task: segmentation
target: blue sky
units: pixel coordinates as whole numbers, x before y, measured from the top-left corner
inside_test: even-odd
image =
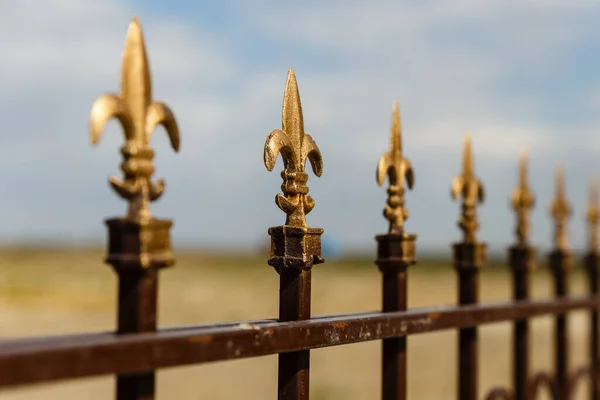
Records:
[[[476,172],[486,187],[488,198],[480,210],[480,238],[499,251],[512,241],[514,220],[507,198],[516,183],[518,150],[529,150],[532,185],[538,199],[533,218],[533,242],[544,249],[552,243],[548,213],[556,164],[565,163],[568,193],[575,212],[568,229],[574,248],[585,247],[584,215],[588,177],[600,173],[600,38],[600,5],[595,1],[442,0],[413,2],[391,1],[204,1],[25,0],[8,4],[0,17],[2,60],[0,64],[0,117],[4,132],[0,137],[0,166],[5,187],[0,196],[0,240],[9,243],[24,241],[58,241],[68,244],[102,242],[106,235],[102,219],[123,214],[126,206],[108,187],[107,176],[119,173],[122,134],[116,122],[110,122],[97,149],[89,146],[88,120],[91,104],[101,93],[118,91],[120,58],[128,23],[133,15],[140,16],[149,54],[155,98],[172,106],[182,131],[181,154],[172,154],[164,131],[155,133],[157,176],[166,178],[167,193],[151,208],[157,217],[174,218],[173,239],[176,246],[255,246],[268,240],[267,227],[284,223],[284,214],[274,205],[274,196],[279,192],[281,161],[270,174],[262,164],[262,151],[267,134],[281,125],[281,102],[288,68],[295,68],[304,107],[305,126],[320,148],[325,162],[322,178],[310,177],[309,186],[317,205],[307,219],[310,226],[321,227],[348,249],[375,249],[374,235],[387,230],[382,215],[386,194],[374,181],[378,158],[387,150],[393,100],[400,101],[405,156],[410,159],[416,171],[416,188],[405,197],[410,214],[406,229],[419,235],[419,248],[446,249],[461,236],[456,224],[460,206],[449,197],[449,184],[460,169],[462,139],[466,129],[472,133]]]

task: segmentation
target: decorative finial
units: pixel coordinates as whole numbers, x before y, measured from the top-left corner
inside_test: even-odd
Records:
[[[516,232],[518,244],[523,245],[527,244],[530,232],[529,214],[535,203],[535,197],[530,188],[528,183],[527,170],[527,155],[525,151],[521,151],[519,157],[519,182],[518,186],[513,192],[511,198],[511,205],[517,216]]]
[[[414,172],[409,160],[403,157],[402,152],[401,126],[400,121],[398,102],[394,101],[390,145],[390,151],[386,152],[380,159],[378,165],[376,173],[376,179],[379,186],[383,185],[386,175],[389,179],[388,198],[383,214],[389,222],[389,228],[388,233],[393,234],[402,234],[404,222],[408,217],[408,210],[404,208],[404,180],[406,180],[409,189],[412,189],[414,184]]]
[[[478,227],[478,223],[476,213],[476,207],[477,203],[483,203],[485,195],[483,186],[479,179],[475,177],[471,149],[471,144],[469,132],[465,136],[463,158],[463,168],[462,173],[454,178],[451,187],[451,197],[455,200],[461,195],[463,199],[461,220],[460,218],[458,225],[463,232],[465,243],[476,243],[476,231]]]
[[[564,167],[559,165],[556,170],[555,189],[555,197],[551,205],[551,215],[553,218],[555,227],[554,236],[555,246],[557,250],[566,251],[568,250],[569,244],[566,229],[566,224],[567,220],[571,215],[571,207],[566,198],[564,178]]]
[[[297,227],[306,227],[306,216],[314,207],[314,200],[308,195],[309,189],[307,185],[308,175],[305,171],[305,164],[308,159],[316,176],[320,177],[322,173],[323,163],[321,154],[316,144],[310,135],[305,133],[301,103],[295,75],[293,69],[289,69],[283,102],[282,125],[282,130],[273,130],[267,138],[264,149],[264,164],[269,171],[273,170],[279,153],[281,153],[284,164],[284,170],[281,174],[284,181],[281,187],[283,194],[277,194],[275,201],[278,207],[287,214],[286,225]]]
[[[160,197],[165,189],[165,183],[162,179],[151,183],[151,177],[154,172],[153,158],[154,152],[150,145],[153,130],[159,125],[163,125],[168,135],[173,149],[178,152],[180,144],[180,136],[177,123],[169,107],[162,103],[152,100],[151,78],[141,26],[138,19],[134,17],[129,25],[122,62],[121,89],[119,94],[104,94],[93,103],[90,119],[90,137],[92,144],[97,144],[107,121],[114,117],[121,123],[126,142],[121,150],[124,160],[121,166],[124,176],[124,181],[110,176],[110,183],[115,191],[123,198],[129,202],[129,206],[127,218],[136,221],[147,221],[151,219],[149,204]]]
[[[600,215],[598,189],[598,182],[594,179],[590,179],[589,186],[589,204],[587,210],[586,217],[588,224],[588,244],[590,252],[596,253],[598,250],[599,239],[598,241],[598,225],[600,221]]]

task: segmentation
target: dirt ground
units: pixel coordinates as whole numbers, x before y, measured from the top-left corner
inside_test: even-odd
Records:
[[[101,263],[102,252],[41,252],[21,250],[0,252],[0,337],[30,336],[114,329],[116,278],[109,267]],[[175,268],[161,272],[159,321],[161,326],[266,318],[277,316],[278,276],[265,262],[247,258],[220,260],[213,257],[183,254]],[[242,399],[276,399],[277,356],[259,358],[189,367],[175,368],[158,371],[157,399],[199,400]],[[377,399],[380,395],[380,341],[316,350],[311,353],[311,399]],[[339,262],[315,267],[313,275],[313,315],[377,310],[380,303],[380,276],[374,264]],[[456,332],[449,331],[409,337],[409,399],[456,399]],[[491,386],[510,384],[510,323],[483,326],[480,330],[480,399]],[[411,307],[451,304],[455,302],[456,279],[450,264],[441,267],[422,262],[411,269],[409,277],[409,303]],[[114,377],[102,377],[0,391],[0,400],[59,399],[112,399],[114,388]],[[552,318],[542,317],[532,320],[532,367],[536,370],[552,370]],[[509,274],[502,268],[489,268],[482,273],[481,301],[502,301],[510,297]],[[586,362],[587,314],[579,312],[571,314],[570,323],[572,366]],[[548,275],[541,266],[533,278],[534,297],[549,297],[552,286]],[[574,273],[571,291],[581,294],[585,286],[581,273]],[[578,388],[576,399],[586,398],[587,381]]]

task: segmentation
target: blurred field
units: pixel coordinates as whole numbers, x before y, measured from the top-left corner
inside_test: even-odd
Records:
[[[0,252],[0,337],[27,336],[113,329],[115,321],[115,277],[110,268],[102,263],[103,251],[38,251],[24,249]],[[179,254],[177,267],[161,273],[159,325],[189,324],[277,317],[278,277],[264,259],[230,255],[225,257]],[[247,400],[276,398],[277,356],[163,370],[158,373],[158,398],[184,400],[241,398]],[[377,399],[380,394],[380,341],[318,350],[311,352],[311,399]],[[372,261],[338,261],[315,267],[313,275],[313,315],[378,310],[380,302],[380,275]],[[456,332],[450,331],[409,337],[409,399],[455,399]],[[409,271],[409,304],[414,307],[455,303],[456,287],[455,276],[449,263],[422,262]],[[480,398],[490,386],[510,384],[510,323],[483,326],[480,332]],[[113,377],[103,377],[26,388],[0,391],[0,400],[51,399],[110,399],[113,394]],[[543,317],[533,321],[533,368],[552,370],[551,318]],[[483,271],[481,296],[483,301],[505,300],[511,295],[507,269],[497,265]],[[573,313],[571,319],[571,351],[573,364],[585,363],[587,321],[585,313]],[[535,275],[533,290],[535,297],[550,297],[551,280],[541,265]],[[572,292],[582,293],[586,285],[579,270],[573,277]],[[576,398],[585,398],[587,382],[579,388]]]

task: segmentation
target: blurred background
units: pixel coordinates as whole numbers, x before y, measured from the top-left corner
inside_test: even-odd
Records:
[[[277,316],[278,276],[268,265],[268,227],[282,224],[286,218],[273,202],[280,189],[281,160],[270,174],[262,163],[263,144],[270,131],[281,127],[281,103],[288,68],[295,68],[303,103],[306,131],[312,135],[324,155],[323,177],[310,176],[308,184],[317,205],[307,219],[310,226],[324,228],[323,249],[328,263],[314,270],[313,314],[366,311],[379,308],[379,273],[374,264],[375,236],[388,228],[382,214],[387,192],[375,183],[375,168],[381,154],[388,150],[393,100],[400,101],[404,152],[416,171],[416,187],[406,195],[408,232],[416,233],[420,263],[411,270],[409,300],[412,307],[455,303],[455,279],[450,262],[450,244],[460,239],[458,227],[459,205],[450,200],[449,185],[461,166],[462,139],[467,130],[472,134],[475,170],[487,189],[487,200],[480,208],[480,238],[489,244],[492,265],[483,273],[482,300],[503,300],[510,296],[508,275],[502,259],[513,238],[514,219],[507,200],[517,181],[518,151],[528,150],[531,185],[538,199],[533,214],[532,240],[542,256],[552,246],[549,213],[555,166],[565,164],[567,192],[574,211],[569,230],[572,246],[579,255],[585,248],[585,212],[588,178],[598,173],[600,84],[600,5],[596,1],[436,0],[415,2],[386,0],[278,2],[274,1],[108,0],[3,0],[0,16],[0,120],[5,134],[0,135],[0,171],[5,186],[0,197],[0,337],[114,329],[115,276],[102,262],[106,236],[103,219],[124,214],[125,204],[108,188],[108,175],[119,175],[121,135],[119,124],[110,121],[97,149],[89,145],[88,121],[91,104],[103,92],[118,92],[122,48],[131,16],[138,15],[143,26],[153,79],[153,97],[172,106],[182,133],[181,154],[173,153],[161,127],[154,136],[156,176],[167,179],[167,193],[151,208],[157,217],[174,219],[172,238],[179,264],[162,275],[159,322],[162,326]],[[185,399],[274,398],[276,387],[276,356],[262,359],[168,370],[159,374],[159,396]],[[370,399],[379,397],[379,342],[313,351],[312,390],[316,399]],[[441,399],[455,396],[455,333],[447,332],[410,338],[410,398]],[[509,323],[482,328],[482,387],[509,383]],[[101,378],[20,390],[0,391],[0,399],[69,398],[110,398],[113,378]],[[551,320],[543,317],[534,323],[534,367],[551,368]],[[573,346],[575,361],[585,356],[585,315],[573,314]],[[548,296],[551,288],[542,257],[533,288],[536,296]],[[580,270],[575,272],[573,291],[584,290]]]

